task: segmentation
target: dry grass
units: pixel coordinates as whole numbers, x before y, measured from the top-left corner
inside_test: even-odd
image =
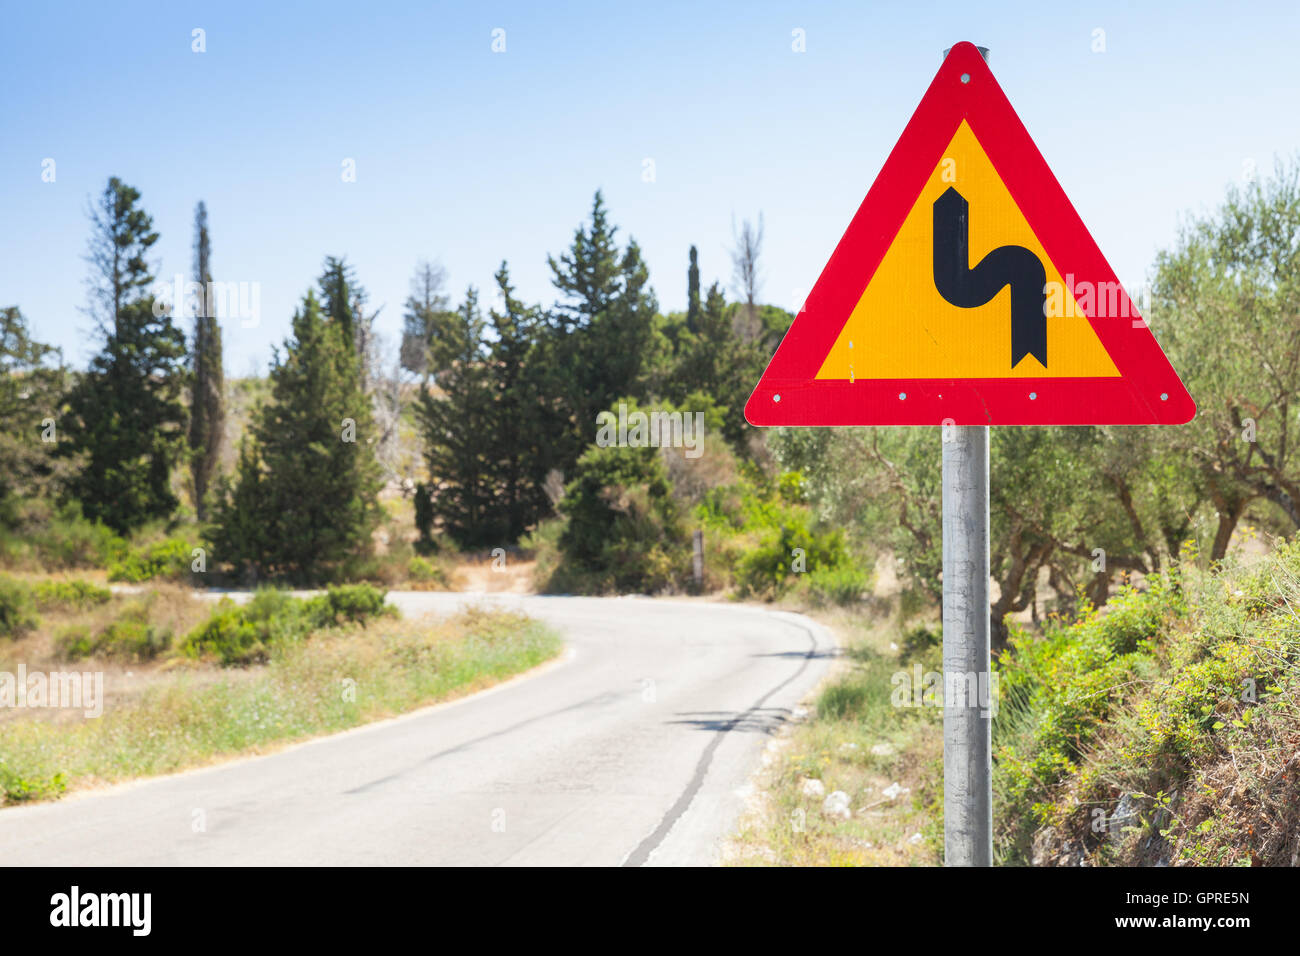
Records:
[[[930,865],[938,863],[942,824],[934,803],[942,801],[942,750],[941,712],[932,708],[901,708],[891,705],[892,674],[909,666],[896,617],[884,615],[866,618],[861,610],[825,612],[814,616],[847,637],[846,655],[811,702],[806,717],[769,744],[749,808],[723,856],[731,865]],[[827,797],[838,790],[848,795],[850,815],[845,820],[823,810]],[[814,797],[804,792],[808,780],[820,781],[824,792]]]
[[[102,717],[86,718],[80,710],[6,708],[0,744],[0,792],[8,802],[56,797],[65,791],[194,767],[223,758],[268,752],[292,742],[353,727],[477,690],[532,668],[557,654],[562,642],[551,630],[521,614],[471,609],[450,618],[376,619],[367,626],[334,627],[276,649],[267,665],[243,669],[188,662],[127,666],[98,661],[77,663],[71,669],[104,673],[105,703]],[[212,607],[178,591],[162,590],[154,602],[160,619],[179,626]],[[25,662],[30,672],[48,664],[67,670],[69,666],[51,658],[40,634],[5,648],[7,663]]]

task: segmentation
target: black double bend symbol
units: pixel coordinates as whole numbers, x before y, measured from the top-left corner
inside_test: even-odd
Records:
[[[1045,267],[1035,254],[1022,246],[1006,245],[994,249],[973,268],[968,267],[968,201],[951,186],[933,203],[933,275],[936,289],[947,302],[961,308],[974,308],[986,304],[1007,285],[1011,287],[1011,368],[1029,354],[1034,355],[1043,366],[1047,367],[1046,284]]]

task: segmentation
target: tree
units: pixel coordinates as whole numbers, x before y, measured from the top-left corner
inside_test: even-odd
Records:
[[[195,211],[194,276],[201,289],[195,316],[192,355],[193,378],[189,436],[191,472],[196,512],[200,520],[206,520],[207,494],[219,463],[225,423],[223,355],[221,328],[209,290],[212,279],[210,264],[210,240],[206,204],[199,201]]]
[[[441,378],[441,394],[424,391],[415,406],[416,418],[423,435],[430,482],[427,516],[441,525],[441,529],[465,548],[500,543],[509,530],[494,506],[495,493],[491,444],[495,387],[485,361],[484,320],[479,307],[477,291],[471,286],[457,314],[456,340],[461,346]],[[428,540],[432,527],[422,527],[421,537]]]
[[[494,510],[499,511],[506,538],[513,542],[538,520],[550,506],[544,487],[546,474],[559,463],[550,436],[564,429],[564,414],[552,399],[537,340],[544,324],[539,308],[526,306],[516,298],[504,260],[495,276],[502,307],[488,312],[495,336],[487,346],[487,361],[495,393],[490,414],[491,426],[486,438],[490,444],[490,464],[495,492]]]
[[[595,415],[620,395],[645,396],[657,303],[648,283],[648,271],[635,240],[630,240],[620,254],[616,240],[617,229],[609,223],[601,192],[596,192],[589,227],[578,226],[569,250],[557,257],[548,257],[554,286],[564,297],[550,315],[562,342],[557,354],[566,382],[566,398],[579,434],[593,426]]]
[[[446,339],[454,321],[449,311],[450,299],[444,292],[447,272],[441,266],[424,261],[419,264],[412,279],[403,317],[403,336],[401,344],[401,364],[404,369],[420,375],[422,385],[427,386],[429,379],[444,367],[443,362],[447,358]]]
[[[158,238],[150,218],[138,205],[140,193],[114,176],[91,211],[92,232],[87,259],[91,263],[90,310],[106,343],[69,395],[66,422],[69,454],[82,454],[86,463],[70,485],[87,516],[125,533],[152,518],[167,517],[178,503],[170,487],[171,472],[184,450],[187,416],[180,394],[186,382],[184,334],[173,324],[169,310],[146,291],[154,280],[146,256]]]
[[[32,339],[26,321],[18,307],[0,308],[0,508],[13,496],[52,497],[79,464],[56,455],[58,423],[67,376],[60,350]]]
[[[358,352],[356,337],[359,332],[359,321],[367,295],[364,289],[357,282],[354,269],[347,263],[345,257],[326,256],[323,272],[318,281],[320,302],[326,321],[340,326],[344,339]]]
[[[568,520],[558,542],[565,566],[546,586],[551,589],[585,588],[597,593],[635,591],[653,593],[681,586],[689,564],[688,535],[670,483],[663,456],[654,448],[619,448],[592,445],[581,457],[558,508]]]
[[[688,331],[693,333],[698,331],[698,326],[700,310],[700,277],[697,248],[692,244],[689,251],[688,284],[688,301],[686,321]]]
[[[1300,461],[1296,453],[1296,410],[1300,387],[1300,156],[1281,164],[1274,177],[1229,190],[1226,201],[1214,214],[1193,220],[1183,231],[1175,248],[1158,255],[1152,292],[1154,326],[1199,407],[1197,417],[1188,425],[1161,430],[1174,459],[1194,467],[1198,492],[1214,507],[1216,526],[1209,557],[1216,561],[1225,555],[1235,527],[1254,501],[1270,502],[1273,520],[1282,531],[1300,529]]]
[[[738,330],[745,338],[752,339],[758,334],[759,328],[756,315],[757,299],[761,284],[759,260],[761,256],[764,228],[763,217],[760,211],[757,225],[746,219],[739,230],[733,225],[734,246],[732,253],[734,290],[744,305]]]
[[[270,373],[272,393],[269,401],[256,410],[251,441],[242,449],[235,485],[224,482],[210,535],[215,559],[307,583],[327,575],[349,558],[369,552],[371,535],[380,515],[377,497],[381,484],[373,447],[375,439],[369,399],[362,390],[359,364],[347,320],[327,318],[314,292],[308,292],[293,319],[293,331],[282,356],[277,350]]]

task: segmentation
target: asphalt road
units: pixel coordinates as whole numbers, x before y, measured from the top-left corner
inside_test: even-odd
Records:
[[[559,661],[482,694],[258,757],[39,805],[0,810],[0,859],[7,865],[702,865],[714,862],[743,805],[743,793],[769,735],[823,675],[834,651],[829,633],[800,615],[741,606],[628,598],[604,599],[393,592],[389,597],[409,616],[449,612],[466,600],[517,606],[559,628],[568,646]]]

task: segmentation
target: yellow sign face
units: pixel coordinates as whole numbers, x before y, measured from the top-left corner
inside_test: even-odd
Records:
[[[966,122],[962,121],[818,372],[816,379],[963,379],[1087,377],[1119,377],[1119,371]],[[983,305],[962,308],[947,301],[936,287],[934,204],[952,187],[969,203],[969,265],[973,267],[994,250],[1006,246],[1020,246],[1037,256],[1046,273],[1046,349],[1050,367],[1045,367],[1034,354],[1025,354],[1012,365],[1011,286],[1005,286]]]

